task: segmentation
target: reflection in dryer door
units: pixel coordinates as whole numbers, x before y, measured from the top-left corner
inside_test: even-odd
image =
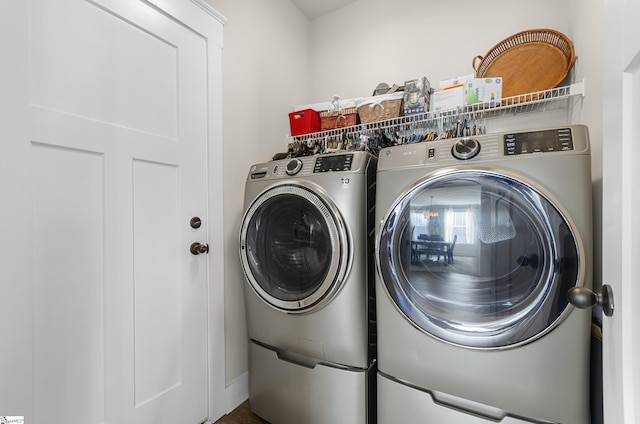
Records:
[[[440,339],[458,345],[477,348],[502,348],[528,342],[547,333],[563,318],[568,307],[566,292],[577,284],[578,264],[577,244],[567,220],[538,190],[511,177],[493,172],[468,170],[452,172],[422,181],[397,200],[387,214],[378,241],[377,260],[385,288],[404,315],[419,329]]]

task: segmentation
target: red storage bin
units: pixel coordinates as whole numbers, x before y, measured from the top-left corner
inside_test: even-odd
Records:
[[[306,109],[304,110],[296,111],[289,114],[291,133],[292,136],[302,135],[320,131],[320,117],[318,112],[312,109]]]

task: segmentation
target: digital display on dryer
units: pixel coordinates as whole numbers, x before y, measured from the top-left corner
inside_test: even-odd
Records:
[[[573,140],[570,127],[558,129],[518,133],[512,133],[504,135],[504,155],[514,155],[531,153],[550,152],[573,150]]]
[[[322,172],[341,171],[350,171],[353,160],[354,154],[346,154],[344,155],[331,155],[319,156],[316,160],[313,172],[316,173]]]

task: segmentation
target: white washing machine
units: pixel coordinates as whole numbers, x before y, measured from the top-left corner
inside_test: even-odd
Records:
[[[378,423],[422,422],[468,424],[509,423],[546,423],[589,424],[589,379],[590,311],[575,309],[567,300],[567,291],[576,286],[591,287],[592,217],[589,134],[585,126],[571,126],[532,131],[487,135],[384,148],[378,161],[376,217],[376,278],[378,334]]]
[[[245,276],[245,300],[249,339],[249,397],[251,410],[273,424],[372,423],[375,415],[375,304],[373,282],[374,262],[366,252],[372,251],[374,235],[375,177],[377,159],[363,150],[274,161],[252,166],[245,187],[245,210],[240,233],[240,257]]]

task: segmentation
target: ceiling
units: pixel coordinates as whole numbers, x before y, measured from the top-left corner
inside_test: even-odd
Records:
[[[351,3],[353,3],[358,0],[291,0],[292,3],[306,16],[310,19],[314,19],[321,16],[343,7]]]

